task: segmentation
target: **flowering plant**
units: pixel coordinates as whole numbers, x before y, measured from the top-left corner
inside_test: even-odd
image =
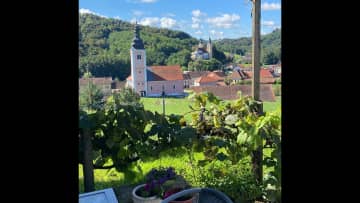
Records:
[[[152,169],[146,176],[146,183],[144,188],[140,191],[140,195],[143,197],[157,196],[164,199],[171,195],[180,191],[186,188],[190,187],[182,176],[176,174],[174,169],[173,167],[170,167],[166,168]]]
[[[170,167],[169,168],[165,168],[153,169],[146,175],[146,183],[144,188],[140,193],[141,196],[144,197],[154,196],[163,197],[164,191],[165,193],[166,188],[164,188],[164,183],[168,182],[167,181],[175,179],[176,174],[174,170],[174,168]]]

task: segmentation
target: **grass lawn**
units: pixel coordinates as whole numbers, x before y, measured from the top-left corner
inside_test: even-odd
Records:
[[[175,114],[181,115],[192,110],[189,108],[190,102],[187,98],[165,98],[165,111],[166,115]],[[159,113],[163,113],[162,98],[141,98],[142,103],[143,102],[145,109],[155,112],[156,111]],[[281,96],[277,96],[276,98],[276,102],[264,102],[264,111],[274,111],[281,107]],[[186,119],[191,117],[190,113],[186,115],[185,116]]]

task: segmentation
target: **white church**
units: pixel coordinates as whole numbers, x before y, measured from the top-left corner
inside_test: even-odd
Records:
[[[135,26],[134,35],[130,50],[131,64],[131,75],[127,79],[127,86],[132,88],[141,96],[160,96],[164,93],[165,95],[172,96],[180,96],[184,95],[184,80],[180,65],[160,66],[146,66],[146,53],[142,39],[140,38],[138,26],[136,22]]]

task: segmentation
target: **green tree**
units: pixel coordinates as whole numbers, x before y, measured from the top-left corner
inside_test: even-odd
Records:
[[[139,94],[135,92],[132,88],[124,87],[117,93],[115,93],[108,98],[107,101],[106,106],[111,105],[127,105],[139,107],[143,107],[143,105],[140,101],[140,97]],[[116,103],[117,102],[119,103]]]
[[[187,66],[190,60],[191,60],[190,55],[191,57],[191,52],[188,50],[182,50],[180,51],[170,55],[166,62],[167,65],[174,65]]]
[[[273,51],[265,51],[267,52],[263,53],[263,64],[276,64],[279,60],[279,59]]]
[[[226,55],[221,51],[217,50],[216,46],[214,44],[213,49],[213,58],[214,58],[223,64],[225,64],[227,62]]]
[[[211,71],[218,70],[222,68],[222,66],[221,62],[214,58],[213,58],[209,60],[200,60],[190,61],[188,65],[188,70],[191,71]]]

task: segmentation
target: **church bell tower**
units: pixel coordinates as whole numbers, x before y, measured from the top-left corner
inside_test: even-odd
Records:
[[[146,58],[146,54],[143,42],[139,34],[139,28],[137,24],[138,23],[135,23],[134,36],[131,46],[130,50],[131,62],[131,67],[132,85],[133,89],[141,96],[146,96],[147,84],[147,77]]]

